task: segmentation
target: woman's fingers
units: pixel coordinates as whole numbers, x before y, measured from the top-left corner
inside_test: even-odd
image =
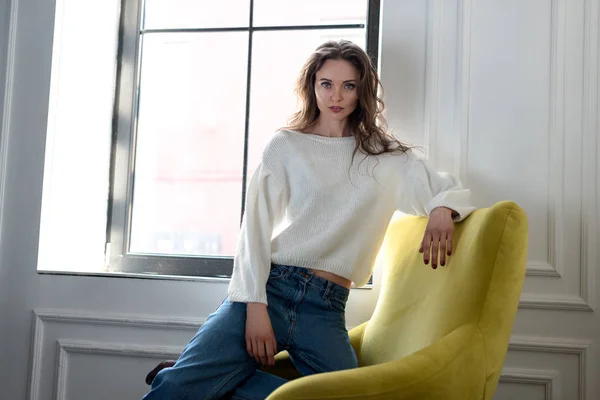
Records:
[[[253,347],[254,357],[257,362],[261,364],[262,364],[262,358],[264,355],[264,344],[261,346],[261,342],[258,340],[254,340],[253,343]],[[261,348],[262,346],[262,357],[261,354]]]
[[[255,359],[258,364],[265,366],[269,365],[269,363],[274,364],[274,355],[276,354],[277,348],[274,334],[266,305],[257,303],[248,303],[247,307],[246,330],[246,345],[248,353],[251,357]]]
[[[440,265],[445,267],[446,260],[446,256],[447,240],[448,234],[443,234],[440,236],[439,255]]]
[[[246,339],[246,345],[248,354],[258,362],[262,365],[267,366],[274,366],[274,356],[277,352],[276,342],[275,344],[273,340],[269,340],[265,341],[257,340]]]
[[[251,348],[250,355],[257,361],[258,361],[257,354],[257,347],[256,340],[251,340]]]
[[[258,341],[258,363],[259,361],[261,365],[267,365],[269,361],[269,359],[267,356],[267,350],[266,352],[267,343],[261,340],[262,341]]]
[[[247,338],[246,339],[246,345],[248,354],[252,357],[254,357],[253,351],[252,348],[252,343],[251,339]]]
[[[257,362],[264,366],[268,365],[268,360],[267,353],[266,349],[267,345],[266,341],[258,340],[256,342],[255,340],[256,347],[255,358]]]
[[[268,364],[267,365],[272,367],[275,363],[274,358],[275,353],[273,343],[274,340],[271,339],[266,342],[265,343],[267,360]]]
[[[452,231],[443,231],[438,230],[434,231],[426,231],[420,248],[419,252],[423,253],[423,259],[425,264],[428,264],[430,260],[432,268],[436,269],[438,265],[445,266],[447,262],[447,256],[451,255],[453,250],[452,235]]]
[[[433,237],[432,252],[431,256],[432,264],[432,268],[436,269],[438,264],[438,254],[440,242],[440,233],[438,232],[434,232]]]
[[[423,250],[423,255],[424,263],[427,264],[429,263],[431,248],[432,235],[429,231],[425,231],[425,235],[421,246]]]
[[[451,256],[453,249],[452,236],[454,228],[454,223],[452,219],[452,209],[445,207],[437,207],[432,210],[429,216],[429,220],[425,232],[424,238],[421,246],[423,249],[425,265],[431,258],[432,264],[432,268],[437,268],[439,260],[439,265],[445,266],[447,261],[447,256]]]

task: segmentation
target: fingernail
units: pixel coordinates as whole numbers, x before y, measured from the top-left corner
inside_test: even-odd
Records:
[[[448,255],[452,255],[452,252],[450,251],[449,250]]]
[[[427,265],[429,261],[427,260],[424,261],[425,265]]]
[[[443,262],[441,262],[440,265],[443,266],[446,264]]]
[[[436,269],[437,267],[434,263],[432,266],[433,269]]]

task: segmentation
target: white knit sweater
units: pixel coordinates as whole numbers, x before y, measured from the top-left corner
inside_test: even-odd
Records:
[[[239,237],[232,276],[228,289],[229,300],[233,302],[259,302],[267,304],[266,288],[271,262],[328,271],[351,280],[358,286],[364,285],[369,279],[374,263],[393,213],[397,210],[410,214],[427,216],[436,207],[445,206],[459,213],[455,220],[461,220],[474,210],[470,203],[470,192],[450,175],[437,173],[411,151],[404,154],[386,154],[366,157],[358,151],[351,166],[352,153],[355,147],[355,137],[333,138],[285,130],[275,134],[263,151],[261,163],[253,174],[247,193],[245,213]]]

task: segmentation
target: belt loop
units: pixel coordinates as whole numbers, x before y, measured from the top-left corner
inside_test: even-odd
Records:
[[[285,269],[284,276],[285,279],[289,279],[291,275],[292,275],[294,271],[294,267],[292,266],[285,265]]]
[[[333,284],[331,281],[327,280],[326,286],[322,297],[324,298],[322,299],[328,299],[329,295],[330,292],[333,285]]]

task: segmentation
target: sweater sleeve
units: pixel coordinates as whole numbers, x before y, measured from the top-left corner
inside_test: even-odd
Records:
[[[407,172],[406,185],[400,185],[398,196],[398,210],[402,212],[415,215],[428,216],[432,210],[438,207],[446,207],[455,211],[454,218],[455,221],[462,221],[475,209],[470,202],[471,191],[462,187],[460,181],[451,175],[446,173],[439,173],[429,166],[426,160],[415,157],[411,155],[410,165]]]
[[[254,172],[247,190],[245,209],[238,241],[232,276],[228,288],[228,294],[230,302],[259,302],[267,305],[266,286],[271,264],[271,240],[274,228],[281,222],[285,213],[284,191],[273,175],[262,162]]]

